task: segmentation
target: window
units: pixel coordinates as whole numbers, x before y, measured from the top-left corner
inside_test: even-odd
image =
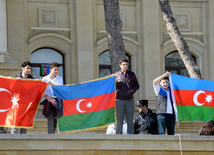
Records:
[[[112,74],[111,65],[111,60],[109,51],[105,51],[99,55],[99,76],[100,78],[108,75]],[[129,62],[129,70],[131,70],[131,60],[129,55],[127,54],[126,53],[126,58]],[[119,62],[118,63],[119,65]]]
[[[189,74],[178,52],[179,51],[175,51],[170,53],[166,56],[165,57],[165,70],[173,73],[176,74],[189,77]],[[193,58],[196,64],[196,58],[192,55]]]
[[[60,64],[59,73],[57,74],[63,78],[63,81],[65,81],[64,77],[64,56],[62,54],[55,50],[47,48],[43,48],[35,51],[31,54],[32,72],[32,76],[37,79],[40,79],[44,77],[40,75],[41,64],[42,65],[48,65],[52,62],[56,62]]]

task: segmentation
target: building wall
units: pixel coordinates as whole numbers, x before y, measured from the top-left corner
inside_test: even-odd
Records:
[[[77,83],[94,79],[99,77],[99,54],[108,49],[108,44],[106,36],[104,15],[103,0],[6,0],[7,26],[7,41],[8,53],[13,61],[13,65],[6,63],[0,65],[1,74],[5,76],[13,76],[19,71],[18,68],[23,61],[31,60],[31,53],[41,48],[51,48],[56,50],[64,55],[66,85],[67,84]],[[132,69],[136,74],[140,84],[140,88],[135,95],[135,99],[149,99],[151,103],[155,103],[155,98],[152,85],[153,79],[165,72],[165,65],[164,57],[168,54],[176,49],[168,34],[160,12],[159,4],[157,0],[120,0],[120,13],[123,24],[122,31],[126,52],[131,56],[131,63]],[[192,53],[196,58],[197,64],[200,68],[204,79],[214,80],[213,60],[214,56],[213,52],[214,48],[213,38],[214,34],[214,23],[213,0],[170,0],[170,4],[180,30],[188,44]]]

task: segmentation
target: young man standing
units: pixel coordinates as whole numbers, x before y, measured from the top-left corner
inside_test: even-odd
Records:
[[[31,73],[31,69],[32,65],[29,61],[24,61],[26,62],[23,62],[21,66],[22,68],[22,72],[21,72],[15,76],[15,78],[20,79],[35,79],[29,74]],[[20,127],[20,132],[19,129],[17,128],[12,128],[11,130],[11,134],[16,134],[19,132],[19,134],[25,134],[27,133],[27,129],[21,128]]]
[[[124,113],[127,121],[127,134],[133,134],[133,127],[134,107],[134,99],[133,94],[139,89],[139,85],[136,77],[134,73],[128,70],[128,60],[124,58],[123,58],[119,61],[119,65],[121,69],[121,70],[115,73],[116,79],[116,94],[117,92],[116,99],[116,105],[117,123],[116,134],[122,134],[122,129],[124,117]]]
[[[46,91],[44,95],[49,103],[50,104],[44,106],[48,106],[48,115],[46,116],[48,120],[47,124],[48,126],[48,134],[54,134],[56,129],[57,121],[57,115],[55,107],[53,105],[54,103],[51,97],[54,96],[53,91],[51,87],[51,85],[56,84],[62,85],[63,83],[63,78],[57,75],[58,74],[60,65],[56,62],[52,62],[49,67],[50,69],[50,74],[46,76],[41,80],[48,83],[48,85]]]
[[[154,113],[149,109],[148,108],[148,100],[140,100],[136,103],[139,103],[135,106],[137,106],[139,111],[139,115],[135,117],[134,126],[134,134],[156,134],[158,133],[157,122],[157,117],[155,113]]]
[[[169,81],[168,76],[172,74],[170,72],[166,72],[166,73],[154,79],[153,84],[154,89],[156,96],[156,106],[157,110],[156,115],[157,113],[158,130],[158,134],[163,135],[165,134],[165,129],[167,128],[168,135],[174,135],[175,123],[175,114],[172,99],[171,90],[169,86]],[[160,85],[159,83],[160,81]]]

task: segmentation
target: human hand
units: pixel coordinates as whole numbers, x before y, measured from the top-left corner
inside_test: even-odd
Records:
[[[47,95],[46,98],[48,101],[49,102],[53,103],[53,101],[51,97]]]
[[[168,76],[172,75],[171,74],[171,72],[167,72],[163,75]]]
[[[23,79],[21,77],[17,77],[17,79]]]
[[[54,84],[50,81],[46,82],[50,85],[52,85]]]

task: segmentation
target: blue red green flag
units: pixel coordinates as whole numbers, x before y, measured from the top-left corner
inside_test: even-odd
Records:
[[[203,80],[201,79],[196,79],[182,76],[174,74],[171,74],[170,81],[171,86],[172,90],[173,101],[176,105],[177,109],[178,120],[183,121],[192,121],[201,120],[203,121],[214,120],[214,102],[213,98],[214,94],[214,81]]]
[[[104,127],[111,123],[115,123],[115,77],[116,76],[112,75],[107,77],[98,79],[93,81],[83,83],[75,85],[53,86],[52,87],[54,95],[62,99],[63,103],[63,116],[58,119],[58,127],[59,133],[86,130]]]
[[[50,71],[49,65],[41,65],[41,76],[45,76],[49,75]]]

